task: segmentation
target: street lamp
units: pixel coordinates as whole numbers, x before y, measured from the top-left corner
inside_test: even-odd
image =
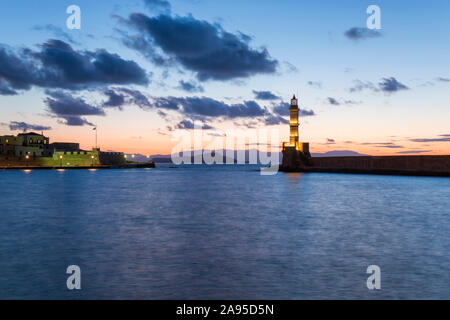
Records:
[[[62,167],[62,162],[63,156],[61,155],[59,156],[60,162],[60,167]]]
[[[28,153],[25,157],[27,161],[26,162],[27,167],[29,164],[28,159],[29,161],[29,157]]]
[[[91,165],[92,166],[94,166],[94,160],[95,158],[93,154],[91,157],[92,160]]]

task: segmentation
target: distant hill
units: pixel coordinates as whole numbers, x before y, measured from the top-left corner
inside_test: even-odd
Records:
[[[370,156],[366,154],[361,154],[357,152],[349,150],[334,150],[324,153],[311,153],[312,157],[337,157],[356,156]]]
[[[147,162],[150,160],[156,163],[172,163],[171,157],[170,153],[165,155],[161,154],[153,155],[149,158],[145,155],[139,154],[134,154],[134,158],[132,154],[128,154],[126,159],[138,162]],[[349,150],[335,150],[324,153],[312,153],[312,157],[335,157],[356,156],[369,156],[366,154],[361,154],[357,152]],[[250,151],[246,150],[245,155],[246,162],[248,163],[249,159],[249,155]],[[282,158],[282,154],[280,152],[278,156],[279,163],[281,163]],[[224,151],[223,163],[226,163],[226,151]],[[234,154],[236,160],[237,158],[237,152],[235,149]],[[194,161],[194,157],[192,155],[191,159],[191,163],[195,162]],[[256,150],[258,155],[259,160],[259,151]]]
[[[162,155],[158,154],[160,155],[154,155],[150,157],[153,162],[158,163],[171,163],[171,155]],[[256,151],[258,161],[258,163],[260,158],[259,153],[259,151],[255,149],[251,149],[253,150],[245,150],[245,162],[249,164],[250,153]],[[229,150],[234,154],[234,158],[231,159],[228,163],[237,163],[237,155],[238,151],[236,150],[233,151]],[[227,163],[227,157],[226,158],[227,153],[227,150],[223,150],[223,163]],[[281,153],[277,153],[276,159],[276,163],[277,162],[281,163],[282,156]],[[191,163],[195,162],[194,161],[194,157],[192,155],[191,157]],[[139,159],[138,155],[135,155],[135,161],[140,161],[136,159]],[[214,155],[214,151],[212,154]]]

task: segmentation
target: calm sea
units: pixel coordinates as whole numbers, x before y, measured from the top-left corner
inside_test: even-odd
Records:
[[[450,299],[450,178],[440,178],[328,174],[278,174],[274,176],[261,176],[255,166],[200,166],[180,168],[163,168],[135,170],[75,171],[0,171],[0,298],[83,299],[340,299],[429,298]],[[81,291],[69,291],[66,286],[66,267],[77,264],[81,269]],[[381,269],[381,290],[367,290],[368,265],[378,265]]]

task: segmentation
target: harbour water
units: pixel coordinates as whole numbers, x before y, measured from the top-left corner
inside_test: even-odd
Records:
[[[0,171],[0,299],[333,299],[450,299],[450,178],[355,175],[316,173],[279,173],[273,176],[261,176],[256,166],[198,166],[177,168],[53,171]],[[78,265],[81,269],[82,290],[69,291],[66,286],[68,265]],[[381,270],[381,290],[367,290],[368,265],[378,265]]]

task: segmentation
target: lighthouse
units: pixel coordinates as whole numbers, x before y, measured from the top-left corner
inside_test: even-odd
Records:
[[[299,142],[299,105],[298,98],[294,95],[290,102],[289,111],[290,118],[289,123],[290,131],[289,142],[283,142],[283,155],[285,152],[290,153],[300,153],[307,157],[310,157],[309,147],[309,143],[303,142]]]
[[[289,146],[291,147],[295,147],[298,151],[299,134],[298,129],[299,125],[298,114],[299,114],[298,101],[295,94],[291,100],[290,109],[289,107],[290,119],[289,125],[290,127],[290,135]]]

